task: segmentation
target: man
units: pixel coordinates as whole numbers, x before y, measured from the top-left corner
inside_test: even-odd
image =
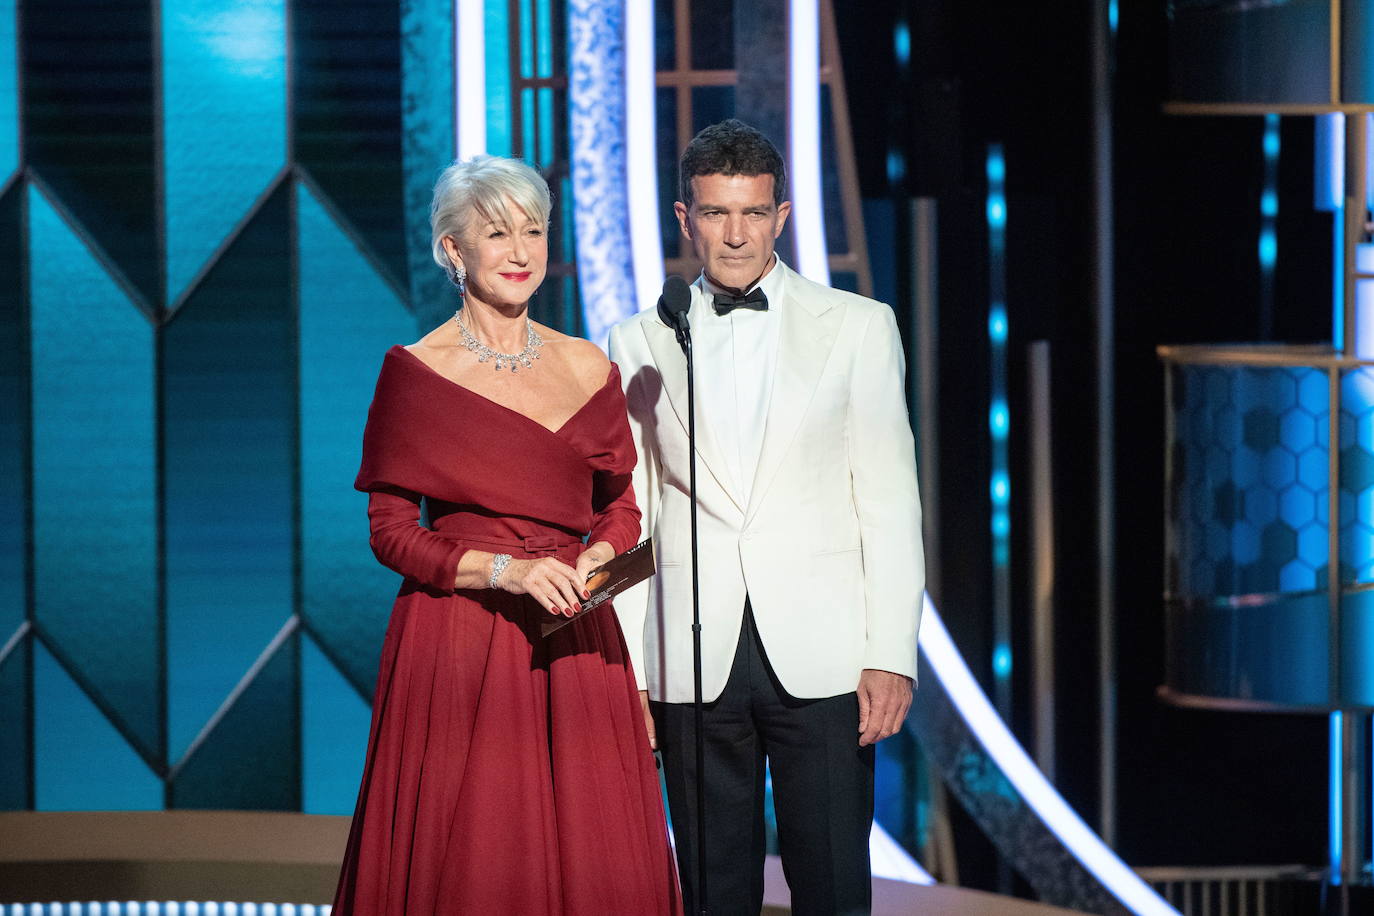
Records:
[[[903,396],[904,361],[892,311],[881,303],[807,281],[778,260],[773,248],[789,214],[782,157],[762,133],[734,119],[701,130],[682,154],[676,218],[705,269],[692,288],[691,323],[697,384],[697,435],[706,799],[707,906],[711,915],[760,912],[763,894],[765,757],[770,763],[781,858],[797,914],[867,913],[870,899],[868,840],[872,820],[874,743],[898,731],[910,705],[924,574],[914,449]],[[639,459],[634,483],[658,556],[659,575],[615,602],[635,666],[652,707],[650,733],[661,750],[687,911],[696,912],[696,832],[689,470],[685,360],[671,330],[649,309],[613,329],[609,347],[622,372]]]

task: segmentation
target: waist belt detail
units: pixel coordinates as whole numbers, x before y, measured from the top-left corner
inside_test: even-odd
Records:
[[[538,535],[521,538],[497,538],[465,535],[460,532],[435,532],[444,537],[459,541],[481,549],[489,549],[496,552],[517,551],[537,555],[551,555],[566,547],[583,544],[582,540],[568,535]]]

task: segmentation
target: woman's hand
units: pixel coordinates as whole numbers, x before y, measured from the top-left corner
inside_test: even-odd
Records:
[[[589,596],[583,585],[583,577],[573,568],[553,557],[533,559],[511,559],[497,581],[497,587],[516,595],[529,595],[550,613],[570,616],[581,609],[580,599]]]
[[[602,541],[588,546],[579,556],[576,562],[576,569],[580,583],[586,583],[588,575],[592,570],[606,563],[616,555],[614,549],[608,542]]]

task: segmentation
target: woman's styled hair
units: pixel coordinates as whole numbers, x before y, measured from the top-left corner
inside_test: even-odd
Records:
[[[435,185],[430,211],[432,251],[436,263],[447,271],[453,269],[441,243],[444,236],[462,237],[477,219],[513,229],[513,215],[506,204],[508,200],[536,222],[547,226],[551,210],[551,195],[546,181],[534,168],[519,160],[485,155],[479,155],[463,161],[456,161],[442,171]]]

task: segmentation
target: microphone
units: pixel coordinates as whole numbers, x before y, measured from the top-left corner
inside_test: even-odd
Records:
[[[690,328],[688,313],[691,303],[690,288],[682,278],[676,275],[671,275],[666,278],[661,296],[657,305],[659,317],[665,324],[675,330],[679,344],[686,348],[690,339]]]

